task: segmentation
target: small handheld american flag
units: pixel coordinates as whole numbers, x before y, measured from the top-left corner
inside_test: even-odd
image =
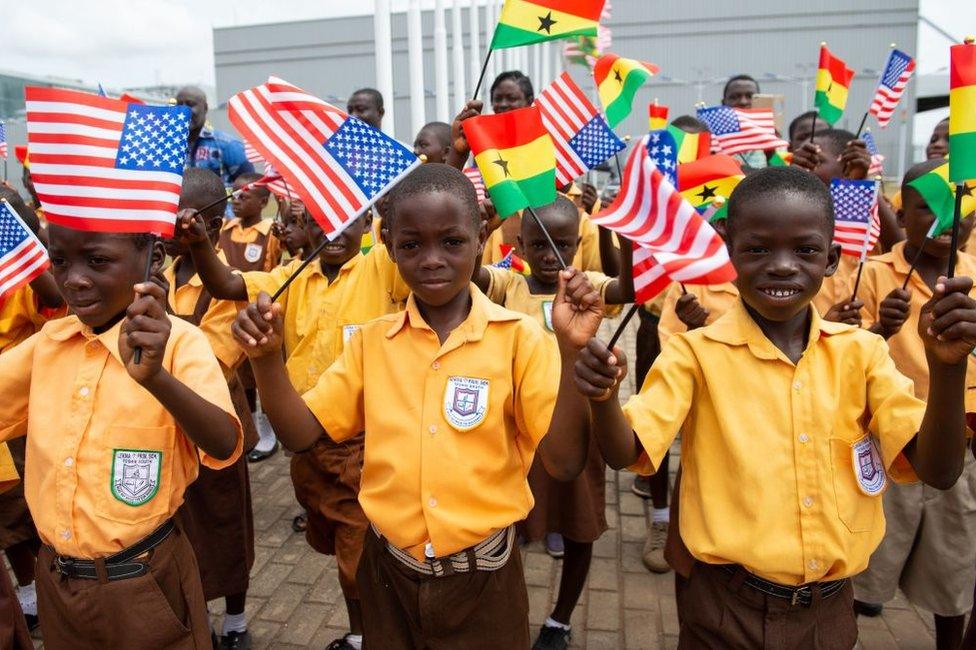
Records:
[[[8,155],[8,146],[5,126],[4,122],[0,119],[0,158],[6,159]]]
[[[484,203],[486,196],[485,184],[480,171],[476,166],[464,168],[463,172],[473,185],[475,189],[479,205]]]
[[[870,130],[866,130],[861,134],[861,139],[864,140],[867,150],[871,157],[870,165],[868,171],[868,176],[872,177],[883,174],[883,164],[885,157],[880,153],[873,135]]]
[[[34,233],[28,228],[10,204],[3,199],[0,203],[0,298],[28,283],[42,273],[50,264],[46,250]]]
[[[890,120],[910,78],[915,68],[915,62],[913,58],[897,49],[892,49],[880,78],[876,93],[869,108],[869,113],[875,116],[880,127],[884,129]]]
[[[879,234],[875,227],[878,218],[877,207],[877,180],[862,180],[832,179],[830,187],[830,192],[834,203],[835,223],[834,242],[840,245],[843,254],[859,257],[862,262],[866,259],[868,252],[874,248]]]
[[[697,108],[697,117],[707,125],[719,153],[730,155],[757,150],[767,150],[788,147],[788,143],[776,135],[774,115],[771,109],[743,109],[724,106]]]

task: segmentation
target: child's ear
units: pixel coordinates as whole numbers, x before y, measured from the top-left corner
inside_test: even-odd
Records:
[[[899,207],[896,211],[896,219],[897,223],[900,228],[905,229],[905,224],[904,209]]]
[[[828,258],[824,276],[827,277],[833,276],[838,267],[841,254],[841,246],[836,243],[832,243],[828,249]]]
[[[480,262],[482,257],[488,237],[488,225],[486,221],[480,219],[479,231],[478,258]]]
[[[371,210],[365,213],[362,217],[363,223],[363,229],[364,233],[371,230],[373,218],[373,214]]]
[[[723,241],[727,239],[726,234],[726,219],[720,219],[719,220],[712,222],[711,225],[723,240]]]
[[[151,267],[151,271],[150,275],[154,275],[160,271],[165,261],[166,255],[162,240],[154,237],[150,253],[152,257]]]

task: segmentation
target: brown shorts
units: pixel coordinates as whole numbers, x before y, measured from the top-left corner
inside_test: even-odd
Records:
[[[9,574],[5,567],[0,562],[0,648],[7,650],[33,650],[33,644]]]
[[[356,573],[369,523],[358,501],[363,459],[363,435],[340,444],[327,440],[320,440],[310,450],[293,456],[291,463],[291,474],[296,497],[307,513],[306,538],[311,547],[320,553],[336,556],[340,585],[346,598],[359,599],[356,581]]]
[[[558,533],[575,542],[588,543],[596,541],[608,528],[605,513],[605,475],[606,467],[594,436],[590,436],[590,448],[582,473],[573,480],[566,482],[556,480],[547,473],[541,460],[537,455],[528,475],[528,480],[535,502],[534,506],[520,528],[523,536],[528,541],[539,541],[548,533]]]
[[[39,540],[35,526],[24,497],[23,482],[18,482],[15,486],[0,494],[0,549],[5,549],[23,542],[33,542],[39,544]],[[8,441],[8,447],[20,476],[24,475],[25,438],[20,437]]]
[[[206,600],[247,592],[249,581],[249,573],[254,561],[254,534],[247,457],[243,454],[233,465],[218,471],[201,466],[198,477],[187,489],[178,515],[195,553]]]
[[[357,575],[362,602],[365,650],[392,650],[422,648],[433,650],[462,649],[471,650],[504,648],[508,650],[528,649],[530,645],[528,618],[528,600],[519,548],[514,549],[505,565],[494,571],[475,571],[440,577],[426,576],[409,568],[393,557],[379,537],[371,532],[366,535],[364,551]]]
[[[71,650],[113,648],[119,650],[153,648],[207,650],[211,648],[210,626],[193,548],[178,526],[165,540],[149,552],[150,571],[141,576],[102,583],[98,580],[64,577],[55,568],[53,549],[43,545],[39,554],[36,580],[39,615],[45,648],[52,650]]]

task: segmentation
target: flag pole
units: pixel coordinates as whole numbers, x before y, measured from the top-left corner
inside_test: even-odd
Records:
[[[916,268],[918,262],[924,250],[925,243],[929,240],[927,236],[922,242],[922,243],[912,260],[907,276],[902,286],[902,290],[906,290],[907,288],[912,274]]]
[[[816,121],[819,115],[819,107],[815,106],[813,110],[813,114],[811,120],[811,131],[810,142],[814,144]]]
[[[478,98],[481,87],[488,67],[493,49],[489,46],[477,81],[475,87],[472,97],[474,101]]]
[[[957,251],[961,213],[961,204],[965,188],[965,184],[957,182],[955,190],[955,197],[953,218],[951,236],[951,249],[948,263],[947,276],[950,279],[954,277],[955,267],[957,259]]]
[[[539,228],[542,232],[556,257],[562,270],[566,270],[568,268],[549,232],[541,221],[533,206],[527,206],[527,209]]]
[[[866,120],[868,116],[868,111],[865,111],[857,131],[856,132],[855,139],[859,139],[865,126]]]
[[[145,263],[144,282],[151,282],[153,251],[158,236],[154,233],[150,233],[150,238],[148,246],[146,264]],[[140,365],[142,354],[142,347],[135,347],[133,354],[133,361],[135,365]]]
[[[624,330],[641,305],[638,303],[634,303],[630,308],[616,329],[607,345],[607,350],[612,352],[614,347],[621,336]]]
[[[862,258],[859,262],[856,278],[855,284],[853,289],[851,301],[855,301],[856,299],[864,265],[864,260],[862,255]]]

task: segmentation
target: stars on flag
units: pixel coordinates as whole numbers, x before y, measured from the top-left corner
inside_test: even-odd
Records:
[[[544,31],[548,34],[551,34],[551,29],[558,21],[552,20],[552,13],[550,10],[546,16],[539,16],[538,19],[540,21],[540,25],[537,31]]]
[[[323,145],[345,169],[367,195],[372,195],[381,190],[413,163],[413,159],[404,155],[404,148],[360,120],[350,117],[341,126],[329,140]]]
[[[505,160],[499,155],[498,159],[492,162],[500,167],[503,170],[505,178],[506,177],[512,176],[508,168],[509,161]]]
[[[660,172],[670,181],[673,186],[677,187],[677,147],[673,136],[668,130],[656,130],[649,133],[647,147],[648,155]]]
[[[188,132],[188,121],[173,111],[171,107],[162,107],[131,104],[126,114],[119,150],[115,166],[119,169],[137,169],[147,171],[166,171],[175,172],[183,169],[186,153],[185,148]]]
[[[622,148],[620,141],[613,135],[602,116],[595,115],[576,133],[571,137],[568,144],[574,151],[587,169],[591,169],[604,162]]]

